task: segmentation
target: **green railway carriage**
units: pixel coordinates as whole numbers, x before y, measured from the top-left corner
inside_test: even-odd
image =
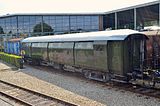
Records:
[[[47,47],[48,43],[42,43],[38,42],[40,43],[32,43],[31,52],[32,50],[31,56],[32,58],[37,59],[43,60],[47,60]]]
[[[45,63],[52,66],[57,65],[61,68],[66,69],[71,69],[74,71],[82,72],[85,76],[90,78],[92,79],[104,81],[112,79],[115,79],[119,77],[126,78],[127,73],[132,73],[133,70],[140,70],[141,66],[143,63],[145,59],[145,44],[147,37],[143,34],[136,31],[125,29],[124,30],[102,31],[98,32],[82,33],[75,34],[59,35],[47,36],[37,37],[33,37],[27,38],[22,41],[25,50],[27,54],[26,55],[26,59],[27,57],[34,62],[39,63]]]
[[[55,42],[57,43],[49,43],[48,50],[48,58],[49,56],[48,60],[49,59],[48,61],[52,63],[64,64],[69,65],[74,65],[73,51],[74,43],[75,42],[61,42],[63,43],[59,42]]]

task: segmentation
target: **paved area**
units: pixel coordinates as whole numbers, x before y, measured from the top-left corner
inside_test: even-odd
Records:
[[[10,65],[6,63],[5,64],[1,62],[3,61],[0,61],[0,71],[11,70],[12,67],[15,67]]]
[[[0,60],[0,71],[5,71],[14,70],[18,70],[18,68],[14,66]]]
[[[10,104],[0,99],[0,106],[14,106]]]
[[[103,106],[105,105],[101,103],[96,101],[83,96],[81,96],[75,93],[58,86],[47,82],[33,76],[27,74],[23,72],[22,71],[22,70],[17,71],[7,70],[3,70],[6,69],[11,66],[8,66],[6,65],[1,62],[0,61],[0,66],[3,66],[1,67],[0,68],[0,80],[1,80],[15,84],[19,86],[25,87],[25,88],[34,90],[38,92],[40,92],[47,95],[54,97],[58,99],[62,99],[63,100],[77,105],[84,106]]]

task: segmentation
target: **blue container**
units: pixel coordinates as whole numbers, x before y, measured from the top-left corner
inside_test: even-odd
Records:
[[[6,48],[5,43],[4,41],[4,52],[6,52]]]
[[[9,47],[10,50],[10,53],[13,54],[14,46],[12,42],[10,42],[10,47],[9,45],[10,49]]]
[[[4,51],[7,53],[18,55],[20,55],[21,47],[21,42],[20,44],[21,38],[15,38],[17,39],[12,39],[8,41],[4,42]]]
[[[11,53],[10,46],[10,42],[7,42],[7,53]]]
[[[20,55],[20,42],[14,42],[14,54],[19,55]]]

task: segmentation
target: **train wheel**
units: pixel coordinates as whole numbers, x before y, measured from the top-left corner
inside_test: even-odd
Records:
[[[155,82],[151,81],[148,81],[149,88],[150,86],[151,88],[155,86]]]
[[[155,83],[156,84],[154,76],[153,77],[152,75],[150,80],[148,80],[148,83],[149,87],[155,87]]]
[[[156,81],[155,82],[155,78],[152,74],[150,77],[143,81],[143,86],[151,88],[155,87]]]
[[[129,83],[129,81],[133,78],[131,76],[127,75],[126,78],[126,82]]]
[[[41,62],[40,64],[40,60],[37,59],[33,59],[32,61],[32,65],[40,66]]]
[[[111,81],[111,75],[108,73],[104,75],[103,78],[104,82],[108,82]]]
[[[87,78],[89,78],[90,72],[86,70],[84,72],[84,76]]]

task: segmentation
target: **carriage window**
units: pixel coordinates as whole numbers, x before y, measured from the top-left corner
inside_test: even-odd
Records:
[[[75,48],[78,49],[93,49],[93,42],[79,42],[75,44]]]
[[[38,47],[38,43],[32,43],[32,47]]]
[[[47,43],[32,43],[32,47],[43,48],[47,48]]]
[[[94,45],[95,52],[96,51],[104,51],[104,47],[106,46],[103,45]]]
[[[49,43],[49,48],[55,48],[62,49],[60,48],[72,49],[74,44],[73,42],[67,42],[65,43]]]

